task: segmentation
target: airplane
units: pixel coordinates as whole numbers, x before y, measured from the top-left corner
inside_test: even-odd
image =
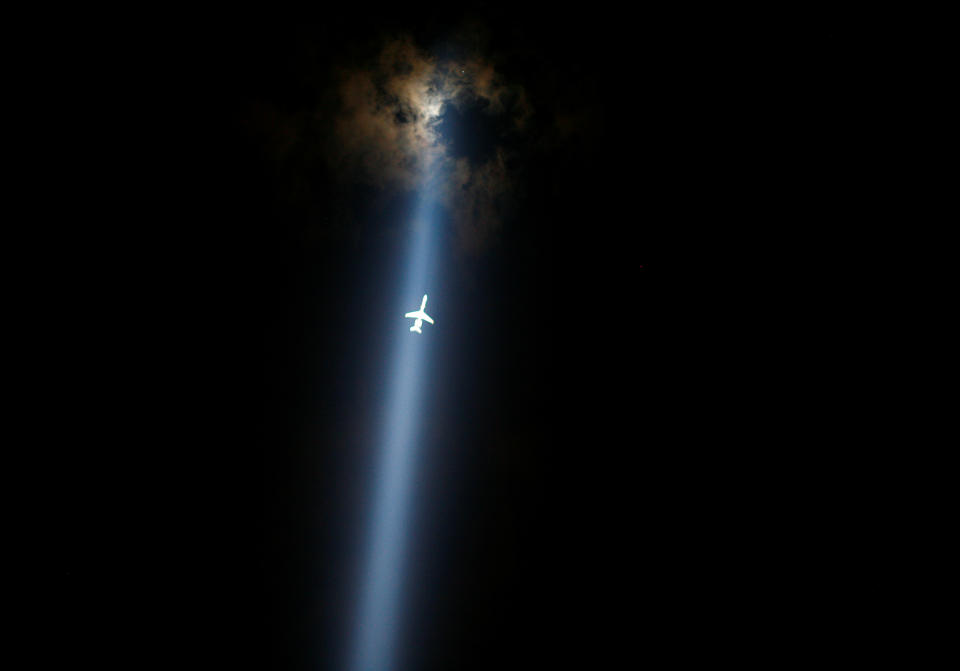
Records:
[[[424,293],[420,309],[416,311],[406,313],[404,318],[411,318],[415,319],[414,325],[410,327],[410,331],[422,334],[421,327],[424,320],[433,325],[434,320],[425,313],[424,309],[427,302],[427,295]]]

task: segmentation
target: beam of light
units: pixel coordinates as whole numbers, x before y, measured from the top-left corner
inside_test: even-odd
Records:
[[[431,281],[436,233],[437,202],[422,192],[413,221],[408,263],[402,287],[395,305],[396,319],[389,322],[397,332],[392,371],[390,375],[382,447],[371,487],[374,494],[372,516],[367,540],[366,561],[362,575],[358,617],[350,667],[351,671],[388,671],[393,665],[393,654],[399,629],[405,551],[404,540],[408,533],[412,483],[420,429],[427,419],[418,413],[421,389],[426,384],[430,369],[425,360],[425,351],[431,342],[428,329],[423,336],[410,332],[404,314],[420,305],[421,296],[433,290],[426,284]]]

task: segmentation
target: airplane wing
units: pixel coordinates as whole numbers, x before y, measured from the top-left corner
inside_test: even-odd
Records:
[[[433,325],[434,321],[434,320],[424,313],[421,313],[421,318],[425,321]]]
[[[405,314],[405,318],[419,318],[420,316],[420,311],[413,311]]]

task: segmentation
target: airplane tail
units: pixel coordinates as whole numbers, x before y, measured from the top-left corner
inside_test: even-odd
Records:
[[[416,325],[410,327],[410,331],[422,334],[422,332],[420,328]]]

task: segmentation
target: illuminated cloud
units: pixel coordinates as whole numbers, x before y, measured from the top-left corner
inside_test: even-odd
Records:
[[[388,40],[374,61],[363,66],[338,70],[339,109],[332,123],[332,140],[328,157],[336,173],[345,179],[365,182],[389,189],[416,189],[435,179],[433,186],[443,197],[454,216],[461,248],[473,252],[481,251],[499,225],[510,191],[506,148],[498,145],[480,165],[452,155],[438,129],[446,106],[481,105],[486,114],[506,116],[509,129],[522,131],[532,111],[522,87],[505,83],[492,65],[477,55],[444,62],[418,48],[409,37]]]

